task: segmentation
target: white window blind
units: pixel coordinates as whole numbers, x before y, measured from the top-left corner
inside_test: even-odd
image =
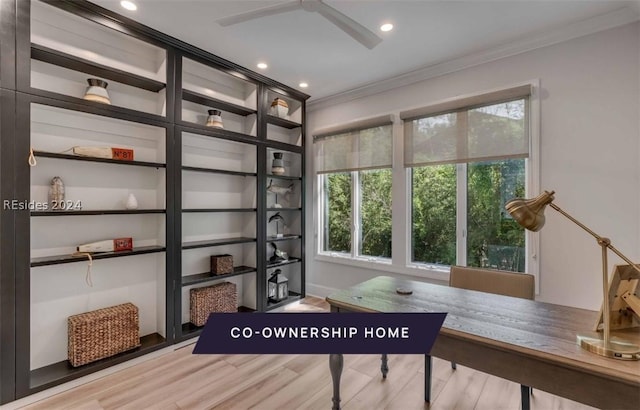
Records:
[[[401,112],[400,116],[404,123],[405,154],[404,159],[406,167],[410,167],[454,163],[462,163],[513,158],[524,158],[529,156],[529,128],[527,112],[531,87],[527,85],[457,100],[417,109]]]
[[[313,132],[314,138],[315,160],[317,174],[355,171],[371,169],[390,168],[392,164],[392,128],[393,116],[387,115],[342,125]]]

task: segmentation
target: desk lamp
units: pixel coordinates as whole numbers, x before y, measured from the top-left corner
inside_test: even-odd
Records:
[[[610,336],[610,315],[607,250],[611,250],[640,273],[640,268],[632,262],[611,244],[611,240],[597,234],[553,203],[555,191],[545,192],[534,198],[528,200],[519,198],[513,199],[504,206],[517,223],[526,229],[537,232],[544,226],[545,221],[544,210],[547,205],[557,211],[576,224],[595,238],[602,249],[602,271],[603,305],[602,315],[604,324],[602,335],[578,335],[578,340],[582,348],[602,356],[624,360],[640,360],[640,346],[621,339]]]

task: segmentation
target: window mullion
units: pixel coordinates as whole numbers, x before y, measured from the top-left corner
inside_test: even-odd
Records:
[[[351,171],[352,185],[352,192],[351,194],[352,204],[351,236],[352,242],[351,251],[351,256],[356,258],[360,253],[360,238],[361,234],[360,211],[361,194],[359,176],[359,171]]]
[[[466,266],[467,262],[467,177],[467,163],[457,165],[456,174],[457,175],[456,204],[456,263],[461,266]]]

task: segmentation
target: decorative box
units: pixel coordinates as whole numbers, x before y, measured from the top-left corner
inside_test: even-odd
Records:
[[[211,273],[218,275],[227,274],[233,272],[233,256],[228,254],[221,255],[211,255]]]
[[[130,302],[119,305],[105,308],[68,317],[68,359],[72,366],[76,367],[120,353],[140,346],[138,308]]]
[[[233,313],[237,311],[237,297],[236,284],[229,282],[226,282],[207,287],[195,288],[190,290],[190,322],[197,326],[203,326],[205,325],[210,313],[215,312]]]

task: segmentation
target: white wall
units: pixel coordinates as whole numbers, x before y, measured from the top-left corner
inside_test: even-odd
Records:
[[[614,245],[633,260],[640,260],[640,55],[640,23],[630,24],[484,64],[356,100],[310,111],[308,115],[307,147],[309,158],[313,157],[312,130],[385,113],[397,113],[403,109],[421,106],[460,95],[472,94],[538,79],[540,83],[540,188],[556,191],[556,203],[597,232],[612,239]],[[602,300],[600,249],[592,237],[549,208],[546,227],[540,232],[540,291],[537,300],[597,310]],[[315,179],[312,161],[308,161],[307,175],[313,183],[307,186],[308,210],[307,233],[312,240],[307,241],[307,279],[309,293],[321,294],[349,286],[385,272],[316,260],[317,206]],[[616,257],[610,256],[610,266],[621,261]]]

